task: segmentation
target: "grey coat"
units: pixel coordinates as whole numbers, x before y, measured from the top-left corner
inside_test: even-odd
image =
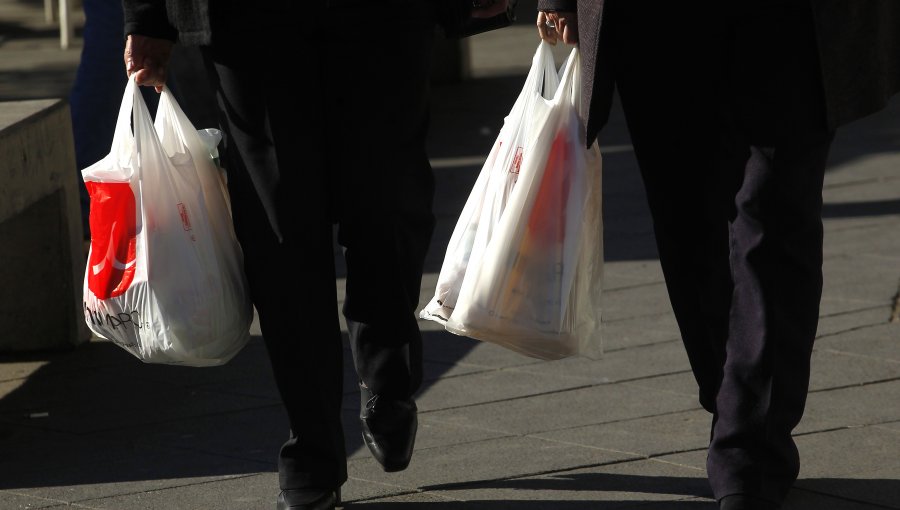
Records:
[[[826,113],[829,126],[834,128],[875,112],[884,107],[892,95],[900,91],[900,0],[810,0],[814,12],[826,103]],[[604,0],[538,0],[539,10],[577,11],[583,70],[583,105],[588,113],[586,124],[588,140],[592,141],[606,122],[611,104],[614,87],[612,76],[598,56],[604,49],[599,47]]]

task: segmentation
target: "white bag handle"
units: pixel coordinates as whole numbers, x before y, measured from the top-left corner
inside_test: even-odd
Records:
[[[141,138],[153,133],[153,127],[151,115],[133,75],[131,75],[127,82],[119,112],[110,152],[116,156],[120,166],[140,169],[140,165],[131,165],[130,160],[139,157],[141,150]]]

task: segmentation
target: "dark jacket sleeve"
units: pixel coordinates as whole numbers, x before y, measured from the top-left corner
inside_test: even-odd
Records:
[[[177,37],[177,31],[170,23],[168,19],[165,0],[123,0],[124,16],[124,35],[135,34],[151,37],[168,39],[174,41]]]
[[[457,28],[461,26],[470,18],[473,4],[469,1],[449,1],[441,0],[435,2],[437,13],[438,23],[443,27],[445,31],[452,32]]]
[[[577,11],[577,0],[538,0],[538,11],[566,11],[573,12]]]

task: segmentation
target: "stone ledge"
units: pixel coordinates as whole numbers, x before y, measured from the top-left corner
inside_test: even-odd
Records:
[[[68,105],[63,99],[0,102],[0,204],[0,286],[4,289],[0,296],[0,351],[29,351],[55,349],[80,344],[90,338],[81,309],[81,290],[84,271],[84,259],[81,247],[82,233],[71,122]]]

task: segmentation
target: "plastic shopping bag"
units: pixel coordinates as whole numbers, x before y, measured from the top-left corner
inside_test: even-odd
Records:
[[[420,317],[444,323],[447,331],[498,344],[535,358],[554,359],[580,354],[597,355],[600,351],[600,281],[602,274],[601,157],[596,143],[586,150],[579,113],[580,67],[578,50],[574,48],[557,76],[550,48],[542,41],[536,53],[524,88],[510,113],[465,206],[450,241],[433,300],[421,311]]]
[[[542,89],[553,95],[560,81],[548,46],[542,45],[533,59],[533,63],[522,90],[506,118],[463,209],[449,242],[438,280],[434,298],[420,313],[420,317],[445,324],[455,307],[464,276],[471,259],[478,260],[482,257],[494,227],[498,224],[520,172],[529,130],[535,123],[530,119],[535,110],[533,105],[541,96]]]
[[[83,290],[85,320],[95,335],[111,340],[146,363],[210,366],[224,364],[247,344],[253,313],[242,266],[242,254],[233,230],[226,189],[206,145],[167,89],[161,94],[155,124],[132,76],[125,90],[110,154],[81,172],[91,197],[90,222],[92,237]]]

